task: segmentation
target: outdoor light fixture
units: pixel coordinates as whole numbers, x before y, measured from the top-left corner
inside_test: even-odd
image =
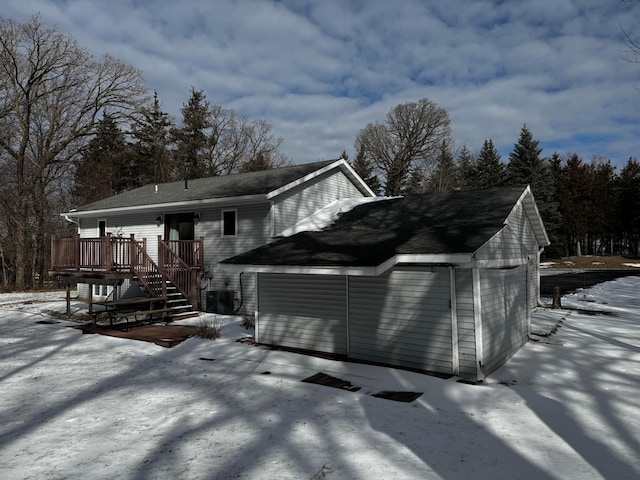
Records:
[[[156,223],[158,227],[162,224],[162,216],[158,216],[156,219]]]
[[[200,214],[198,213],[194,213],[194,223],[197,224],[199,223],[200,219]]]

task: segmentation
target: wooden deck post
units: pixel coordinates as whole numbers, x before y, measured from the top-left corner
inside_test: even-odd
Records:
[[[78,232],[75,237],[76,242],[75,249],[75,260],[74,264],[75,264],[76,271],[80,271],[81,257],[80,235]]]
[[[89,289],[88,302],[88,314],[91,316],[93,313],[93,297],[94,287],[93,283],[89,283],[88,285]]]
[[[130,267],[133,272],[134,269],[137,265],[137,251],[135,243],[135,236],[132,232],[132,234],[130,234],[129,254],[130,262]]]
[[[101,238],[101,244],[100,251],[101,249],[100,258],[102,265],[106,272],[110,272],[113,267],[112,254],[112,249],[111,232],[107,232],[105,236]]]
[[[66,313],[67,317],[71,317],[71,305],[70,286],[70,282],[66,282]]]

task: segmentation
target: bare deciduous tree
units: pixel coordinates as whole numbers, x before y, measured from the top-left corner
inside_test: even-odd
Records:
[[[278,151],[283,141],[281,137],[274,137],[271,124],[264,120],[252,121],[242,116],[237,115],[235,111],[218,106],[213,106],[210,113],[211,133],[209,140],[209,172],[213,175],[226,175],[234,173],[271,168],[288,163],[288,159]]]
[[[41,210],[48,205],[47,196],[56,191],[52,186],[65,180],[69,176],[74,158],[93,132],[99,113],[106,109],[115,117],[127,115],[141,104],[146,91],[139,72],[134,68],[109,55],[97,58],[79,46],[75,40],[45,26],[37,15],[25,23],[19,23],[12,20],[0,19],[0,210],[13,233],[15,240],[15,288],[22,289],[33,284],[31,264],[41,264],[45,253],[36,249],[44,242],[34,236],[47,234],[34,231],[33,226],[45,213]]]
[[[271,168],[288,163],[288,159],[278,151],[283,141],[281,137],[274,137],[271,124],[264,120],[253,121],[237,114],[234,110],[225,108],[219,105],[212,105],[207,101],[204,92],[192,89],[191,100],[182,108],[183,116],[182,126],[172,129],[177,148],[178,165],[191,161],[195,167],[195,177],[223,175],[259,169]]]
[[[626,49],[624,52],[626,60],[627,60],[633,63],[640,63],[640,36],[636,33],[628,31],[620,22],[620,27],[625,37],[625,43]],[[637,0],[620,0],[624,3],[631,3]]]
[[[436,159],[442,142],[449,142],[451,135],[450,120],[447,112],[429,99],[424,98],[416,102],[410,102],[398,105],[388,113],[384,124],[379,122],[371,123],[359,132],[355,140],[356,151],[362,150],[375,166],[383,184],[386,195],[397,195],[402,193],[405,185],[416,168],[429,171]]]

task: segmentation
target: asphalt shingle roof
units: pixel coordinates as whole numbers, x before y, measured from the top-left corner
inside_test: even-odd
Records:
[[[296,165],[268,170],[231,175],[204,178],[188,180],[188,186],[186,190],[184,180],[174,182],[159,184],[156,193],[156,186],[151,184],[106,198],[78,208],[77,212],[136,206],[142,206],[178,202],[252,195],[266,194],[308,175],[335,162],[335,160]]]
[[[226,260],[222,263],[246,265],[301,266],[376,266],[398,254],[436,254],[471,253],[475,251],[502,228],[507,217],[525,189],[524,185],[480,190],[461,191],[437,194],[409,196],[364,204],[342,214],[332,225],[318,232],[302,232]]]

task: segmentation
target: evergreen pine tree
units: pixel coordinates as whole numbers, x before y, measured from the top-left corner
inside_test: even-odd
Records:
[[[498,153],[491,139],[484,141],[483,146],[479,153],[475,168],[476,174],[475,186],[482,188],[489,188],[503,185],[505,181],[505,166],[501,161],[501,157]]]
[[[545,167],[540,155],[542,151],[538,146],[539,142],[533,139],[532,134],[525,125],[521,128],[519,140],[514,146],[514,150],[509,155],[509,162],[507,166],[507,177],[508,184],[514,185],[527,184],[532,185],[532,189],[542,183],[547,181]]]
[[[555,221],[545,223],[545,228],[549,237],[551,245],[545,248],[544,255],[548,258],[556,258],[568,255],[566,238],[562,233],[563,216],[560,207],[560,198],[559,200],[560,185],[563,174],[563,161],[561,156],[555,151],[548,162],[548,172],[549,180],[553,186],[553,197],[552,201],[556,207],[556,216]]]
[[[428,183],[427,176],[425,173],[424,168],[419,165],[413,165],[408,178],[403,185],[403,189],[401,193],[404,195],[410,195],[423,194],[428,192]]]
[[[569,255],[581,256],[583,243],[589,228],[589,214],[592,199],[590,186],[591,176],[588,166],[584,164],[578,155],[573,154],[568,159],[562,173],[559,192],[560,207],[564,217],[563,230],[566,236]]]
[[[616,172],[609,159],[594,157],[590,169],[592,176],[592,191],[593,199],[591,204],[592,210],[590,217],[592,221],[591,232],[591,242],[588,253],[598,255],[613,254],[614,248],[614,237],[616,229],[616,210],[617,198],[615,184]]]
[[[634,158],[630,158],[621,171],[618,180],[618,184],[619,200],[618,207],[620,222],[619,228],[623,246],[623,253],[635,257],[640,256],[640,163]]]
[[[374,172],[374,167],[367,155],[364,147],[360,146],[357,153],[356,158],[351,165],[356,173],[358,174],[373,191],[377,195],[381,192],[381,184]]]
[[[135,120],[132,126],[132,133],[134,140],[132,147],[138,167],[138,184],[142,185],[150,183],[162,183],[172,180],[172,174],[171,155],[169,150],[170,140],[170,133],[173,123],[168,114],[162,111],[157,92],[154,92],[153,104],[149,107],[142,108],[140,112],[141,116]]]
[[[458,171],[451,148],[450,143],[445,140],[442,141],[435,168],[427,183],[427,191],[430,193],[439,193],[451,191],[456,187]]]
[[[476,161],[472,154],[465,144],[459,152],[457,160],[457,188],[464,190],[474,188],[476,187]]]
[[[179,176],[185,178],[200,178],[206,176],[208,172],[207,164],[208,130],[211,126],[210,117],[210,106],[203,91],[191,88],[191,97],[181,110],[183,116],[182,125],[172,130],[172,136],[176,147],[175,154],[176,166],[179,172]]]
[[[554,232],[560,228],[561,216],[558,211],[558,204],[555,198],[554,180],[550,178],[549,161],[540,156],[542,151],[537,140],[535,140],[526,125],[522,126],[518,142],[514,145],[514,149],[509,155],[509,162],[507,166],[507,185],[530,185],[541,216],[549,236],[550,232]]]
[[[98,123],[95,136],[83,151],[77,164],[74,179],[73,195],[76,203],[81,205],[99,200],[134,187],[129,159],[131,155],[126,142],[124,134],[112,116],[106,113]]]

